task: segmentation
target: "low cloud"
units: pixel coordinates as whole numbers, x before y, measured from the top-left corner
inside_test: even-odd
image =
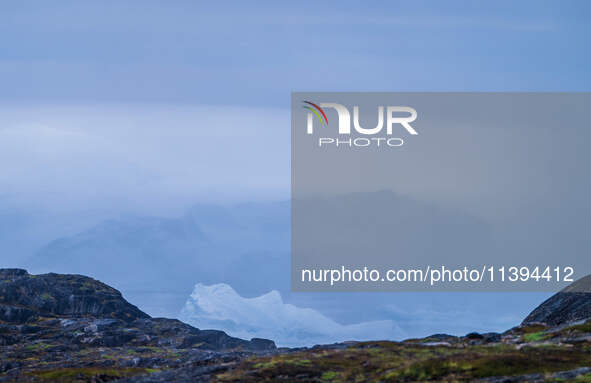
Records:
[[[45,208],[75,210],[109,206],[115,209],[135,209],[143,212],[160,213],[186,207],[197,201],[235,202],[265,198],[281,199],[289,196],[289,115],[287,111],[273,109],[215,106],[176,107],[163,105],[104,105],[100,106],[0,107],[0,171],[1,197],[9,200],[13,207],[19,201],[25,206],[38,205]]]

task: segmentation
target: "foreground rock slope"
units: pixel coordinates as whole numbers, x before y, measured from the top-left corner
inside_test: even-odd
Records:
[[[263,339],[244,340],[232,337],[221,331],[198,329],[175,319],[152,318],[124,299],[118,290],[86,276],[53,274],[32,275],[21,269],[0,269],[0,344],[2,351],[0,358],[0,381],[68,381],[68,373],[83,377],[104,375],[103,380],[189,365],[208,363],[219,358],[223,361],[231,355],[235,360],[254,353],[268,352],[277,349],[272,341]]]
[[[263,339],[243,340],[231,337],[221,331],[196,329],[177,320],[152,318],[124,300],[118,291],[90,278],[81,276],[50,274],[34,276],[23,270],[0,270],[0,304],[2,311],[0,322],[0,382],[117,382],[121,383],[260,382],[404,382],[422,381],[539,382],[591,382],[591,316],[586,313],[589,297],[580,293],[581,282],[561,292],[541,305],[519,326],[502,333],[472,333],[462,336],[439,334],[424,338],[401,341],[350,342],[295,349],[276,349],[273,342]]]

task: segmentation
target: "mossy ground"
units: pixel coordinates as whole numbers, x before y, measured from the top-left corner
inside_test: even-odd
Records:
[[[510,345],[457,347],[441,346],[422,346],[417,344],[384,342],[365,342],[343,350],[310,350],[264,358],[250,359],[241,363],[237,369],[218,375],[214,381],[221,382],[272,382],[280,380],[306,382],[401,382],[424,381],[469,381],[485,377],[518,375],[536,373],[547,373],[568,370],[583,366],[591,366],[591,351],[584,347],[523,347],[519,349]]]
[[[222,363],[226,367],[211,380],[218,383],[239,382],[274,382],[278,381],[327,383],[348,382],[364,382],[473,381],[481,378],[544,373],[548,382],[564,382],[547,374],[591,366],[591,322],[559,328],[551,328],[541,325],[532,325],[517,327],[488,340],[481,334],[470,334],[464,337],[456,337],[440,334],[425,338],[398,342],[379,341],[354,343],[332,347],[328,346],[296,351],[285,350],[271,356],[236,355],[228,359],[222,356],[215,360],[203,359],[202,365]],[[9,369],[0,374],[0,382],[37,382],[80,383],[104,382],[135,375],[146,375],[156,370],[148,368],[138,368],[134,360],[151,360],[150,364],[141,366],[167,370],[183,367],[198,353],[203,351],[154,346],[90,347],[53,343],[50,339],[3,347],[0,356],[0,365],[19,365],[18,377]],[[568,381],[591,383],[591,375],[582,374]],[[41,321],[38,325],[51,334],[50,326],[46,330]]]
[[[106,348],[88,348],[64,350],[58,346],[45,343],[36,343],[29,345],[24,345],[13,348],[7,353],[0,355],[0,363],[21,364],[21,372],[15,377],[8,371],[0,374],[0,382],[35,382],[80,383],[105,382],[132,376],[153,373],[165,368],[170,363],[180,358],[187,357],[189,350],[156,349],[155,347],[146,347],[124,348],[120,347]],[[144,368],[128,367],[132,358],[142,358],[146,359],[157,358],[162,361],[165,365],[159,368]]]
[[[590,320],[583,323],[564,327],[559,329],[560,330],[550,328],[534,327],[528,329],[531,330],[523,333],[522,337],[525,342],[532,342],[557,339],[570,339],[580,337],[591,336],[591,320]]]
[[[57,369],[34,372],[30,374],[37,378],[40,382],[71,383],[83,383],[95,381],[106,381],[120,379],[122,378],[154,372],[154,370],[139,368],[63,368],[61,369]]]

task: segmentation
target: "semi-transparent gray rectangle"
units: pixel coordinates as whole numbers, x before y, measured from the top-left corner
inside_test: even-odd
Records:
[[[589,223],[591,219],[591,178],[589,174],[591,131],[588,121],[591,99],[590,93],[292,93],[292,289],[298,291],[554,291],[591,272]]]

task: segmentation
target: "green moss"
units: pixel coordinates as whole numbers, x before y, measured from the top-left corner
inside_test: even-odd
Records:
[[[570,380],[570,382],[577,383],[591,383],[591,374],[585,374],[577,377],[573,380]],[[557,382],[555,383],[562,382],[567,382],[567,380],[563,378],[554,378],[547,381],[552,382]]]
[[[267,362],[265,363],[257,363],[252,366],[256,369],[264,369],[272,367],[275,364],[272,362]]]
[[[548,338],[548,335],[542,331],[539,332],[529,333],[524,334],[523,337],[524,341],[529,342],[534,342],[543,340]]]
[[[582,382],[586,383],[591,382],[591,374],[587,374],[580,376],[575,379],[575,382]]]
[[[51,295],[48,293],[43,293],[40,297],[42,298],[40,299],[47,300],[55,300],[55,298]]]
[[[296,359],[284,358],[278,358],[265,362],[254,363],[253,367],[257,369],[268,369],[273,368],[277,366],[284,365],[291,365],[299,367],[311,366],[311,361],[307,359],[300,359],[294,358]]]
[[[299,359],[292,362],[297,366],[309,366],[311,363],[312,362],[308,359]]]
[[[568,327],[567,329],[577,332],[587,333],[591,333],[591,321],[590,321],[585,322],[585,323]]]
[[[548,327],[542,324],[532,324],[534,325],[529,325],[521,327],[516,328],[512,331],[514,331],[519,334],[527,334],[540,332],[548,329]]]
[[[321,380],[326,381],[331,381],[337,378],[339,374],[337,372],[333,371],[326,371],[328,372],[324,372],[321,376]]]
[[[41,351],[45,350],[50,347],[51,347],[51,345],[46,343],[35,343],[33,344],[27,345],[25,348],[25,350],[30,351]]]
[[[148,368],[146,369],[145,369],[147,373],[151,373],[160,372],[161,370],[162,369]]]

